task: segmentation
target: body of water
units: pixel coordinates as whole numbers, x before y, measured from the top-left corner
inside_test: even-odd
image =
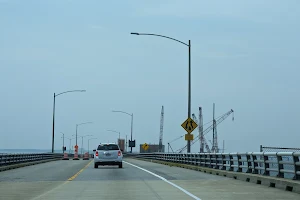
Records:
[[[33,153],[51,153],[52,150],[50,149],[0,149],[0,153],[11,154],[16,154]],[[56,150],[53,152],[58,153],[63,153],[63,151],[61,150]],[[68,153],[69,153],[69,150],[65,151]],[[72,152],[73,154],[73,151]]]

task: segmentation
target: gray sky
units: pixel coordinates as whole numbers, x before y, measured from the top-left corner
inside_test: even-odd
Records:
[[[91,134],[99,139],[90,142],[91,147],[102,141],[116,141],[118,135],[105,130],[110,129],[120,131],[123,138],[130,135],[130,117],[124,114],[112,113],[111,110],[120,110],[135,114],[133,135],[138,143],[158,143],[161,105],[165,106],[164,144],[186,133],[180,125],[187,118],[188,48],[176,42],[162,38],[147,36],[132,36],[129,32],[142,32],[166,35],[186,42],[190,39],[192,43],[192,112],[198,116],[198,107],[203,106],[204,123],[212,120],[212,104],[216,102],[216,116],[220,116],[231,109],[235,111],[235,122],[229,117],[218,126],[219,145],[225,140],[226,151],[258,151],[260,143],[266,146],[299,147],[298,117],[300,99],[299,92],[300,12],[300,2],[296,0],[285,0],[217,1],[184,0],[144,1],[139,0],[117,1],[75,1],[69,0],[29,1],[0,0],[0,88],[2,96],[0,107],[0,148],[36,148],[51,149],[53,94],[76,89],[86,89],[87,93],[71,93],[59,96],[56,100],[56,129],[55,148],[62,148],[61,131],[68,137],[75,133],[75,124],[90,121],[95,123],[80,126],[78,134]],[[182,139],[171,144],[174,150],[184,146],[186,142]],[[192,147],[192,151],[199,151],[199,142]],[[211,131],[206,137],[209,141],[212,137]]]

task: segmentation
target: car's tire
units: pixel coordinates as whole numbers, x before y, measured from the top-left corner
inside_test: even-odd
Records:
[[[119,163],[119,168],[122,168],[122,163],[123,162]]]
[[[94,168],[98,168],[98,164],[94,163]]]

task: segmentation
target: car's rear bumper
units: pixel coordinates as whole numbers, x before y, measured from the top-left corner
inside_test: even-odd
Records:
[[[94,163],[100,165],[117,165],[121,163],[123,159],[121,158],[123,157],[119,157],[115,159],[101,159],[97,157],[94,157]]]
[[[120,165],[121,162],[122,164],[122,161],[118,162],[110,161],[106,161],[102,162],[97,162],[94,164],[101,165]]]

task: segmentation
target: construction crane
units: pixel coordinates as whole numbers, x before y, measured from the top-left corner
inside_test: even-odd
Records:
[[[216,120],[215,125],[214,123],[206,129],[203,132],[203,136],[204,136],[213,129],[214,126],[217,125],[226,119],[230,114],[234,112],[232,109],[231,110],[224,114]],[[192,139],[191,145],[192,145],[197,142],[200,138],[199,139],[199,134],[193,141]],[[178,150],[180,154],[181,153],[186,149],[187,149],[187,145],[184,146],[184,147]],[[234,117],[231,119],[234,120]]]
[[[162,141],[163,143],[162,139],[163,141],[163,133],[164,117],[164,106],[162,106],[161,112],[160,127],[159,142],[159,152],[163,152],[163,146]]]
[[[219,153],[218,141],[217,132],[217,127],[216,120],[214,120],[213,123],[214,129],[213,140],[212,153]]]
[[[223,140],[223,148],[218,150],[222,150],[222,153],[224,153],[225,147],[225,140]],[[209,142],[213,145],[212,141],[210,139]]]
[[[215,118],[215,103],[213,103],[213,137],[212,152],[214,153],[218,153],[219,151],[218,143],[217,130],[217,126]]]
[[[202,143],[203,141],[203,146],[205,145],[206,150],[209,154],[211,151],[208,145],[204,136],[203,135],[203,124],[202,122],[202,126],[201,128],[201,124],[199,124],[197,119],[194,113],[193,115],[192,113],[192,117],[194,121],[198,124],[199,135],[198,138],[199,136]],[[201,147],[200,149],[200,153],[201,153],[203,153],[204,152],[204,148],[202,151],[202,152],[201,152]]]
[[[174,152],[170,144],[170,143],[174,142],[179,139],[185,136],[183,135],[179,137],[172,140],[173,141],[168,142],[168,152],[169,154],[169,149],[170,147],[172,151],[174,154]]]

